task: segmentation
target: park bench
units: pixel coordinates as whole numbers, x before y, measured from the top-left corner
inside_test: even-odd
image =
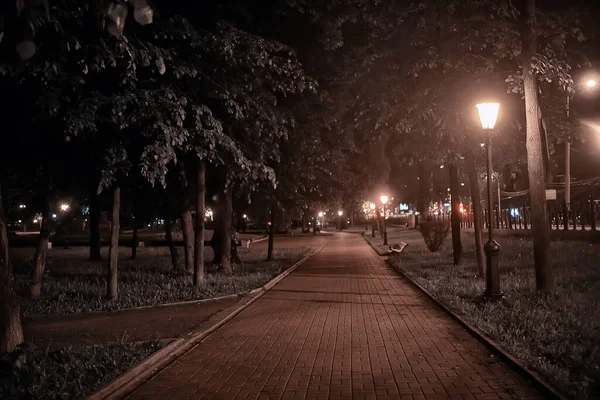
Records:
[[[398,244],[394,244],[390,246],[389,247],[390,251],[396,253],[401,253],[408,244],[405,242],[402,241]]]

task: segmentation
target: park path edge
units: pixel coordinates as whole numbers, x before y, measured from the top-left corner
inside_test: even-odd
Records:
[[[329,241],[309,254],[259,288],[252,290],[249,297],[236,304],[228,314],[207,329],[191,333],[182,338],[176,339],[160,350],[154,353],[137,365],[129,369],[97,391],[89,396],[89,400],[121,399],[127,396],[143,383],[151,378],[175,360],[199,344],[240,313],[263,296],[268,291],[325,247]]]

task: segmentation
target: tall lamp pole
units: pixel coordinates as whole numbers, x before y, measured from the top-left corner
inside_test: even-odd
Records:
[[[388,200],[388,196],[382,195],[380,198],[381,202],[383,205],[382,228],[384,241],[383,245],[388,245],[387,233],[386,222],[386,218],[385,220],[386,214],[385,210]]]
[[[571,151],[570,134],[565,143],[565,219],[564,223],[565,225],[565,229],[568,229],[568,224],[570,211],[571,195],[571,159],[570,155]],[[594,89],[596,87],[597,83],[595,79],[589,79],[574,86],[577,87],[583,84],[590,90]],[[570,107],[570,97],[569,93],[566,97],[566,118],[568,122],[571,118]]]
[[[343,214],[342,210],[338,211],[338,219],[339,227],[339,231],[342,231],[342,222],[341,218]]]
[[[485,244],[484,249],[486,256],[486,290],[484,295],[486,298],[494,300],[502,298],[503,294],[500,289],[499,268],[498,261],[501,248],[499,244],[493,237],[493,205],[492,170],[491,134],[496,122],[500,105],[497,103],[483,103],[476,106],[478,110],[483,129],[486,134],[487,168],[487,186],[488,226],[488,242]]]
[[[375,238],[375,229],[377,221],[375,211],[376,206],[374,203],[370,203],[371,215],[375,216],[375,223],[372,223],[372,238]]]

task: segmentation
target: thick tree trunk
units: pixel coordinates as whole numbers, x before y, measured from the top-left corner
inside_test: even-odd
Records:
[[[15,350],[16,346],[24,342],[24,337],[20,317],[19,304],[16,292],[16,286],[12,275],[9,256],[9,247],[6,222],[4,218],[2,193],[0,187],[0,353],[10,352]]]
[[[230,189],[221,189],[217,195],[217,202],[214,217],[214,229],[213,236],[211,240],[211,244],[214,252],[213,264],[220,265],[224,274],[232,274],[231,255],[232,223],[232,193]]]
[[[169,248],[173,268],[176,272],[179,269],[178,264],[178,254],[177,249],[174,243],[172,231],[173,229],[173,225],[168,204],[165,207],[165,236],[167,244]]]
[[[302,233],[307,233],[309,232],[308,225],[308,213],[306,210],[302,215]]]
[[[461,230],[460,225],[461,221],[460,200],[460,187],[458,177],[458,171],[455,163],[451,163],[449,167],[449,174],[451,197],[451,211],[452,209],[451,218],[452,241],[454,265],[458,265],[461,263],[462,255]]]
[[[183,237],[184,255],[185,271],[191,276],[194,272],[194,232],[191,211],[188,209],[184,209],[181,216],[182,233]]]
[[[485,277],[484,251],[483,248],[483,213],[479,183],[475,160],[475,155],[471,147],[467,143],[466,147],[465,158],[469,180],[471,195],[473,218],[475,234],[475,247],[478,270],[481,277]]]
[[[137,256],[138,238],[138,225],[137,220],[134,219],[133,231],[132,236],[132,251],[131,258],[135,260]]]
[[[90,260],[95,261],[101,260],[100,231],[100,217],[99,200],[99,196],[95,189],[91,194],[89,210],[89,222],[90,234]]]
[[[205,200],[206,190],[205,183],[206,179],[205,172],[205,165],[203,161],[199,161],[197,169],[196,204],[196,218],[195,241],[194,270],[194,286],[199,287],[204,284],[205,279],[204,272],[204,229],[205,207]]]
[[[536,34],[535,0],[526,0],[524,12],[523,28],[522,33],[523,53],[522,67],[524,78],[524,87],[526,114],[527,137],[526,141],[530,195],[531,218],[536,276],[536,285],[538,290],[546,292],[551,290],[553,286],[553,280],[551,266],[549,262],[549,227],[547,206],[545,196],[545,181],[546,175],[544,169],[543,155],[544,151],[541,138],[541,111],[538,100],[538,86],[535,74],[531,66],[532,60],[537,51]]]
[[[49,199],[45,199],[45,201],[41,228],[34,258],[34,268],[32,272],[29,293],[32,298],[39,298],[41,294],[41,283],[45,269],[47,256],[47,252],[50,234],[51,208],[49,203]]]
[[[269,228],[268,245],[267,260],[270,261],[273,259],[274,235],[275,231],[276,211],[276,206],[274,200],[271,207],[270,224]]]
[[[111,234],[109,252],[109,259],[107,279],[107,298],[110,300],[117,300],[118,296],[118,274],[119,240],[119,236],[120,224],[119,220],[120,206],[120,188],[116,186],[113,190],[112,221],[111,226]]]

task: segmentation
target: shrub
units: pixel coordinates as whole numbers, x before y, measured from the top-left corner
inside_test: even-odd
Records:
[[[450,225],[445,221],[427,221],[420,223],[419,230],[424,240],[426,245],[430,252],[437,252],[444,242],[447,235],[449,231]]]

